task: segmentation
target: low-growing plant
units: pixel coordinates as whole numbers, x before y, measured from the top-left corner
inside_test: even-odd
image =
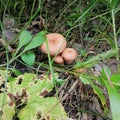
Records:
[[[57,97],[45,97],[45,95],[49,93],[53,88],[54,86],[52,81],[50,75],[47,75],[43,74],[39,76],[38,76],[35,74],[30,73],[26,73],[17,77],[12,78],[10,75],[6,83],[6,73],[7,71],[0,70],[0,78],[1,76],[0,83],[1,83],[0,86],[0,112],[1,116],[0,119],[3,120],[11,120],[14,118],[18,118],[21,120],[40,120],[44,119],[57,120],[67,120],[68,116],[67,118],[66,112],[65,112],[63,107]]]
[[[14,52],[11,60],[10,59],[10,63],[11,63],[17,59],[19,57],[21,57],[23,61],[27,64],[31,66],[34,64],[35,60],[35,54],[32,50],[31,52],[30,50],[40,46],[45,40],[46,38],[46,32],[44,31],[42,31],[38,33],[33,37],[32,36],[30,32],[26,30],[23,30],[20,35],[19,38],[19,43],[15,53]]]

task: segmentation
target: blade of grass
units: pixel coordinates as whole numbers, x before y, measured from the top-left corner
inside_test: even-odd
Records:
[[[81,19],[93,8],[94,8],[97,2],[97,0],[93,0],[91,1],[90,1],[89,5],[87,7],[84,11],[77,19],[73,24],[74,25]]]
[[[5,97],[7,86],[6,88],[7,84],[8,76],[9,62],[9,58],[8,51],[7,47],[9,46],[5,46],[6,52],[6,63],[7,61],[6,70],[6,76],[4,85],[5,85],[4,89],[4,93],[2,101],[2,104],[1,111],[3,111],[5,99]],[[2,23],[0,19],[0,24],[2,31],[3,34],[4,27],[3,29],[3,27],[1,23]],[[5,11],[6,11],[9,1],[8,1],[6,6],[4,10]],[[2,34],[2,37],[5,41],[5,36]],[[0,118],[1,120],[1,115]]]
[[[112,17],[113,31],[113,35],[115,44],[115,48],[117,52],[116,57],[118,64],[118,70],[120,74],[120,70],[119,59],[119,51],[118,53],[119,50],[117,40],[117,35],[116,30],[115,17],[115,12],[114,8],[112,8],[111,13]]]

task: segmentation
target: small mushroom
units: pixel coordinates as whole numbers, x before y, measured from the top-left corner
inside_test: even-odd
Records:
[[[66,48],[63,52],[61,56],[62,56],[66,64],[70,64],[76,59],[78,54],[76,50],[72,48]]]
[[[63,64],[64,62],[63,57],[59,55],[58,55],[54,58],[54,62],[58,64]]]
[[[48,49],[49,47],[50,56],[54,56],[54,55],[62,53],[66,47],[66,40],[65,39],[61,34],[57,33],[51,33],[46,35],[46,39],[48,40],[48,48],[47,47],[46,42],[43,43],[40,47],[41,51],[46,54],[48,53]]]

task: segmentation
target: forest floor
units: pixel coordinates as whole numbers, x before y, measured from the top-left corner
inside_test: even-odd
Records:
[[[45,96],[57,96],[62,104],[69,118],[76,120],[112,120],[110,112],[110,103],[107,92],[106,88],[100,85],[96,81],[95,85],[99,86],[105,96],[106,100],[106,105],[109,111],[107,115],[105,115],[105,110],[100,98],[95,92],[91,85],[85,84],[81,81],[80,74],[86,74],[96,76],[100,76],[101,72],[104,67],[108,67],[112,73],[119,73],[117,68],[118,62],[115,56],[110,57],[107,59],[101,60],[95,64],[91,67],[87,67],[74,70],[72,69],[77,62],[83,62],[95,57],[99,54],[103,53],[111,49],[111,45],[109,43],[106,39],[111,37],[113,33],[112,28],[108,22],[111,22],[111,18],[109,13],[107,13],[108,8],[105,4],[101,2],[97,4],[93,7],[93,3],[86,0],[81,2],[78,0],[69,0],[65,1],[65,0],[60,1],[54,0],[43,0],[42,7],[39,13],[32,18],[30,22],[28,22],[31,17],[36,10],[34,6],[33,12],[31,9],[32,4],[29,0],[30,7],[24,7],[21,15],[17,16],[16,12],[12,13],[12,9],[8,12],[6,9],[6,13],[3,14],[4,21],[2,23],[4,28],[1,33],[1,39],[3,31],[5,37],[11,48],[15,50],[18,44],[18,38],[14,39],[11,43],[11,39],[15,38],[23,28],[29,31],[33,36],[39,32],[45,30],[49,33],[61,33],[66,38],[68,47],[71,47],[76,49],[78,53],[78,57],[73,64],[69,65],[66,64],[62,65],[58,65],[54,63],[52,66],[55,73],[56,71],[59,75],[59,78],[65,80],[63,84],[56,85],[55,89],[50,92]],[[23,63],[21,59],[19,58],[9,65],[11,69],[14,68],[18,70],[22,73],[28,72],[29,73],[35,73],[42,74],[46,73],[50,71],[48,59],[47,55],[45,55],[37,48],[33,50],[36,56],[35,63],[45,63],[42,67],[38,68],[37,64],[31,67],[30,67]],[[5,64],[6,62],[6,56],[5,47],[1,45],[0,52],[0,65]],[[8,51],[10,59],[12,55],[12,52]],[[119,26],[120,22],[118,20],[119,16],[116,21]],[[33,13],[29,13],[30,9]],[[87,11],[89,7],[90,11]],[[119,39],[118,41],[118,47],[119,45]],[[37,6],[37,3],[34,4]],[[19,10],[20,8],[16,8]]]

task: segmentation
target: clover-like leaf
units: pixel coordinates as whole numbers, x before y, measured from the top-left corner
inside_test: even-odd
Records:
[[[26,30],[25,30],[21,32],[19,40],[19,44],[16,52],[16,55],[18,51],[25,45],[29,43],[32,38],[32,37],[31,33]]]
[[[46,32],[44,31],[42,31],[38,33],[26,47],[25,46],[24,52],[30,50],[39,46],[45,41],[46,37]]]
[[[31,52],[24,53],[21,57],[23,61],[27,64],[31,66],[33,66],[33,65],[35,61],[35,56],[34,52],[30,51]]]

